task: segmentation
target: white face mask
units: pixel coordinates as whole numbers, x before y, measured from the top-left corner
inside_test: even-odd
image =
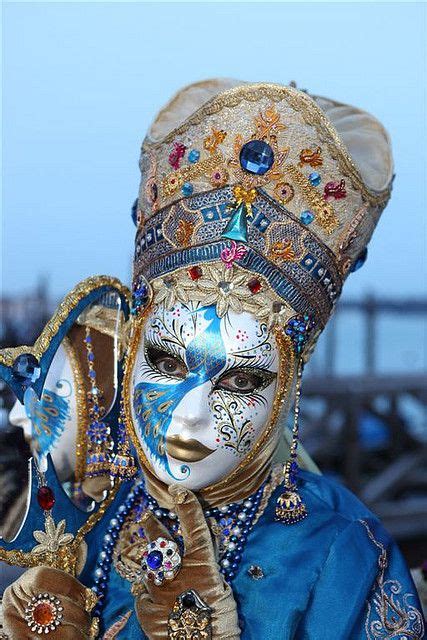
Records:
[[[178,303],[169,311],[161,303],[147,316],[132,374],[132,416],[141,446],[157,477],[167,484],[178,482],[192,490],[198,490],[219,481],[235,469],[259,439],[270,415],[276,390],[279,355],[275,339],[265,323],[259,322],[252,314],[228,312],[222,319],[218,318],[214,305],[206,307],[191,303],[185,304]]]
[[[70,360],[64,347],[60,345],[54,357],[47,375],[42,395],[39,401],[34,391],[30,388],[26,391],[24,406],[17,400],[10,413],[9,420],[11,424],[22,427],[33,453],[37,456],[42,470],[46,470],[46,457],[49,452],[52,456],[58,478],[62,481],[69,479],[74,474],[76,460],[77,402],[74,378]]]

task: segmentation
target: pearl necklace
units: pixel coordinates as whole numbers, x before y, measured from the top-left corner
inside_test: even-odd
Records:
[[[245,500],[218,507],[209,508],[204,512],[206,518],[213,518],[214,522],[212,527],[213,531],[219,538],[219,570],[230,585],[236,575],[247,539],[257,517],[267,481],[266,480],[255,493]],[[147,508],[153,511],[155,516],[164,524],[183,552],[183,541],[179,528],[179,522],[177,516],[173,511],[160,507],[156,500],[146,492],[143,479],[132,490],[125,502],[120,506],[115,517],[111,519],[109,526],[103,540],[102,549],[99,554],[94,573],[94,585],[93,590],[98,597],[98,602],[92,614],[99,618],[104,605],[109,576],[112,564],[114,548],[124,523],[133,510],[136,515],[141,515]]]

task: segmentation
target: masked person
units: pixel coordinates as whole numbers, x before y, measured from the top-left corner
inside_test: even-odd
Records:
[[[377,519],[350,492],[331,480],[300,467],[298,455],[298,418],[303,368],[338,299],[345,278],[363,263],[370,237],[390,195],[393,168],[388,134],[374,117],[358,109],[284,86],[211,80],[186,87],[159,113],[142,146],[133,289],[133,312],[123,387],[122,414],[143,472],[99,539],[98,559],[83,583],[57,570],[40,567],[29,570],[5,592],[5,630],[11,638],[30,638],[35,608],[28,609],[28,599],[46,591],[62,609],[51,638],[87,638],[95,635],[84,589],[92,586],[98,600],[92,613],[106,639],[290,639],[423,638],[424,628],[416,591],[400,553]],[[292,405],[292,429],[285,467],[273,465],[282,428]]]

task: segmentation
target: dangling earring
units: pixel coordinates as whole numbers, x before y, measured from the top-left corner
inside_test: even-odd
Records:
[[[111,464],[111,476],[114,478],[128,479],[133,477],[137,471],[134,458],[131,454],[130,447],[125,425],[125,419],[123,401],[123,397],[120,401],[120,409],[118,421],[118,441],[117,452]]]
[[[290,337],[294,345],[294,350],[298,358],[296,383],[295,388],[295,400],[293,425],[289,459],[286,462],[283,470],[285,491],[279,497],[276,504],[275,520],[287,524],[294,524],[304,519],[307,515],[307,510],[298,491],[296,479],[298,472],[297,453],[299,433],[299,422],[302,376],[304,364],[302,354],[315,323],[309,315],[305,314],[290,319],[285,329],[285,333]]]
[[[90,328],[86,326],[86,332],[84,340],[87,353],[88,375],[91,390],[87,393],[89,408],[90,423],[88,427],[87,434],[88,438],[85,476],[88,478],[110,474],[112,441],[111,440],[110,429],[107,423],[102,420],[106,410],[101,403],[101,390],[97,387],[96,374],[94,364],[95,358],[92,345],[92,339],[90,333]]]
[[[290,455],[284,467],[284,479],[285,491],[279,496],[276,506],[276,520],[288,524],[292,524],[300,521],[307,516],[307,510],[299,494],[296,482],[296,478],[298,473],[297,453],[299,430],[299,420],[302,372],[303,366],[302,359],[298,363],[296,384],[294,418],[292,432],[292,439],[290,449]]]

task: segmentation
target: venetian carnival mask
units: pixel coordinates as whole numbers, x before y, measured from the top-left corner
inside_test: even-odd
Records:
[[[296,401],[285,476],[287,488],[293,486],[297,466],[298,406],[303,366],[332,313],[348,275],[362,265],[366,257],[366,247],[390,195],[393,166],[387,132],[377,120],[362,110],[285,86],[264,83],[248,84],[230,80],[209,80],[185,87],[160,111],[143,142],[140,163],[142,177],[134,215],[136,230],[134,263],[132,325],[124,383],[124,409],[127,425],[145,471],[168,484],[176,481],[220,502],[230,497],[224,487],[236,483],[248,490],[267,474],[279,439],[279,425],[286,422],[286,410],[280,419],[280,405],[288,406],[294,389]],[[304,516],[298,505],[296,517]]]
[[[9,415],[9,420],[11,424],[22,428],[33,452],[39,457],[41,466],[45,469],[47,453],[51,453],[54,464],[60,480],[65,481],[71,478],[74,472],[76,463],[76,446],[78,415],[76,387],[72,365],[69,341],[65,338],[58,348],[48,372],[44,389],[40,400],[31,386],[24,393],[24,405],[17,400]]]
[[[133,419],[137,427],[138,438],[146,456],[158,477],[166,483],[181,482],[187,487],[196,490],[211,484],[230,473],[252,449],[260,437],[269,417],[277,385],[278,351],[274,335],[267,325],[249,313],[237,313],[230,311],[220,319],[217,314],[215,305],[203,306],[199,303],[177,303],[170,310],[162,303],[158,304],[146,318],[133,371]]]

